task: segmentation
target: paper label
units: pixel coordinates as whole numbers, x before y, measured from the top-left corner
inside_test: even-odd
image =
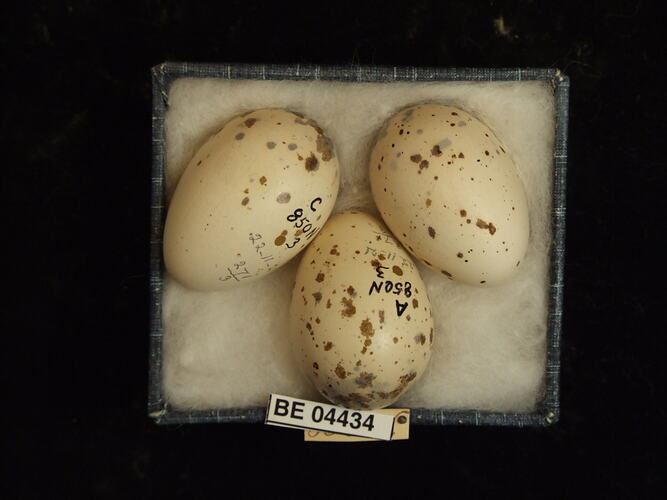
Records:
[[[394,423],[393,432],[391,440],[405,440],[409,439],[410,416],[410,409],[405,409],[392,408],[375,410],[374,412],[390,415],[394,418]],[[304,441],[315,442],[358,442],[377,441],[376,439],[356,436],[347,435],[324,431],[312,430],[304,430]]]
[[[265,424],[279,426],[341,434],[383,440],[391,440],[395,421],[393,415],[379,412],[348,409],[338,406],[310,401],[276,394],[270,394]]]

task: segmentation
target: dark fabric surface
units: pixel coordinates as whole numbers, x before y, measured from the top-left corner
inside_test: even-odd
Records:
[[[665,331],[661,233],[664,213],[664,88],[662,20],[656,5],[646,1],[556,3],[449,1],[338,3],[325,10],[236,1],[203,3],[140,1],[124,7],[110,2],[5,3],[0,14],[1,85],[0,138],[5,157],[0,192],[7,220],[3,240],[11,293],[3,305],[3,392],[2,497],[75,498],[224,497],[259,497],[261,490],[274,497],[372,498],[381,489],[420,499],[433,487],[438,498],[460,492],[471,498],[511,495],[534,498],[606,497],[652,498],[664,490],[664,417],[661,338]],[[148,260],[151,135],[150,67],[165,60],[301,64],[363,64],[446,67],[558,67],[571,77],[565,281],[560,422],[549,428],[418,427],[408,442],[358,445],[304,445],[297,431],[242,424],[158,427],[146,417],[148,358]]]

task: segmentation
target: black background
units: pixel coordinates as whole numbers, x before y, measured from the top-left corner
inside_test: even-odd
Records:
[[[10,255],[4,266],[13,294],[3,302],[2,373],[5,387],[2,486],[12,496],[107,498],[169,497],[206,498],[236,490],[245,498],[273,488],[273,497],[317,496],[342,498],[367,497],[386,490],[417,499],[434,487],[437,495],[545,497],[653,497],[664,487],[664,420],[658,340],[667,330],[658,310],[663,304],[664,251],[656,238],[664,231],[664,158],[662,154],[665,84],[661,17],[648,1],[548,3],[445,1],[326,3],[293,8],[284,3],[138,1],[124,7],[108,1],[3,4],[0,22],[2,59],[0,140],[4,151],[1,197],[6,206],[2,246]],[[151,158],[150,67],[166,60],[213,62],[363,64],[469,67],[558,67],[571,77],[571,105],[561,422],[547,429],[413,427],[411,441],[385,444],[304,445],[299,432],[259,425],[210,425],[159,428],[146,417],[148,338],[148,282],[149,174]],[[499,33],[493,22],[502,16],[509,33]]]

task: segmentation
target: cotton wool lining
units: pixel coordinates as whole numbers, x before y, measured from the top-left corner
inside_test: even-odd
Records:
[[[400,109],[417,103],[432,102],[456,106],[473,114],[493,130],[514,159],[527,192],[531,230],[528,251],[515,275],[505,284],[491,288],[478,288],[450,281],[418,262],[418,267],[427,287],[436,326],[431,360],[424,374],[394,407],[513,412],[532,412],[544,397],[548,286],[551,237],[551,204],[555,121],[553,89],[547,82],[427,82],[362,83],[240,80],[179,78],[171,85],[166,118],[166,187],[168,200],[187,164],[198,148],[230,118],[245,111],[275,106],[299,112],[317,121],[334,143],[340,164],[341,184],[333,214],[354,208],[380,217],[371,196],[367,163],[376,133],[387,119]],[[229,291],[203,292],[187,290],[166,274],[163,301],[163,389],[168,403],[181,411],[265,406],[270,392],[324,401],[292,359],[287,333],[290,296],[301,253],[281,268],[259,280]]]

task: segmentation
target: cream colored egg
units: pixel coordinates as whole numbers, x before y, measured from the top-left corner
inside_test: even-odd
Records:
[[[335,203],[339,184],[338,163],[332,142],[315,122],[299,114],[280,109],[261,109],[233,118],[204,144],[191,160],[178,184],[170,204],[164,232],[164,255],[167,271],[186,287],[205,291],[220,290],[257,279],[286,263],[310,242],[327,220]]]
[[[525,191],[512,158],[496,136],[485,124],[461,109],[435,104],[423,104],[405,109],[390,119],[379,135],[370,158],[370,180],[374,199],[388,227],[411,253],[449,278],[472,285],[487,286],[500,283],[508,279],[519,265],[526,251],[529,235],[529,217]]]
[[[425,285],[409,256],[381,222],[364,213],[348,212],[332,217],[304,254],[298,269],[290,310],[290,329],[293,352],[305,373],[323,395],[333,403],[356,409],[382,408],[393,403],[421,376],[429,361],[433,339],[433,319]]]

